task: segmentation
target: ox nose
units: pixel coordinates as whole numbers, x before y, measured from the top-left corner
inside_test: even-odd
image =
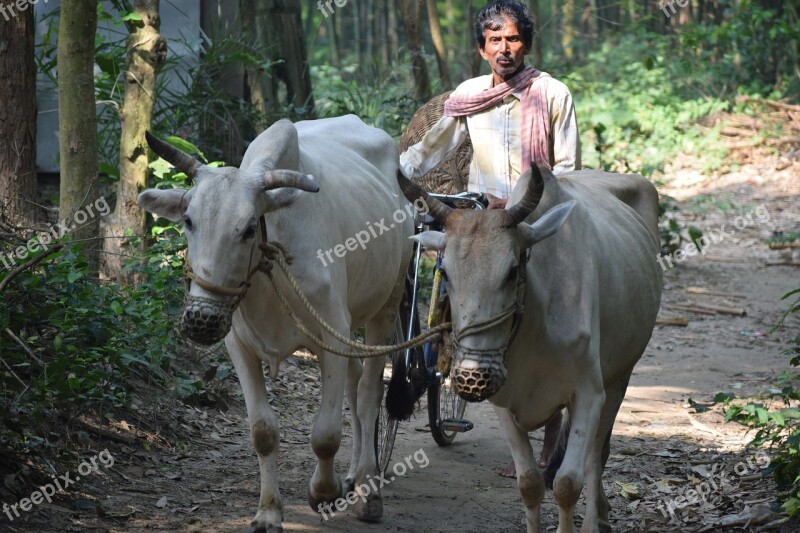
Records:
[[[189,297],[185,303],[180,325],[182,332],[191,340],[199,344],[206,345],[214,344],[224,338],[230,329],[233,310],[230,305],[207,299],[196,299]]]
[[[503,362],[491,357],[482,357],[478,358],[465,358],[454,367],[452,375],[459,396],[469,402],[480,402],[496,394],[506,381],[507,373]]]

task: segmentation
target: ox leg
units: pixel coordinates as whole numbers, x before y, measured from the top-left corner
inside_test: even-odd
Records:
[[[351,459],[348,472],[344,482],[343,492],[346,494],[353,490],[356,476],[356,471],[362,448],[361,421],[358,415],[358,384],[363,372],[361,359],[350,359],[348,363],[348,371],[345,392],[350,410],[353,442]]]
[[[559,506],[559,525],[557,533],[573,533],[575,529],[573,520],[574,510],[584,484],[584,477],[589,456],[598,428],[598,424],[605,397],[599,372],[597,379],[580,383],[576,386],[573,402],[568,406],[571,423],[565,457],[554,479],[553,490],[554,496]],[[589,523],[588,519],[584,521],[584,526]],[[594,509],[596,499],[591,504]],[[593,527],[597,527],[596,520]],[[587,499],[587,507],[590,505]]]
[[[311,437],[312,448],[319,461],[309,483],[308,502],[312,509],[319,512],[332,509],[328,506],[343,494],[343,484],[336,474],[334,460],[341,443],[343,399],[349,360],[329,352],[323,352],[319,358],[322,380],[322,389],[320,409],[314,424]]]
[[[586,466],[586,511],[581,533],[597,533],[601,531],[611,531],[608,515],[610,510],[610,506],[602,484],[602,474],[610,452],[610,440],[615,419],[624,397],[629,379],[629,375],[616,385],[606,390],[606,399],[601,412],[597,431]]]
[[[372,522],[379,521],[383,514],[383,507],[380,492],[381,479],[375,479],[379,476],[375,446],[376,438],[376,423],[380,404],[383,394],[382,376],[386,358],[382,356],[375,358],[369,358],[364,361],[363,373],[358,384],[358,417],[361,429],[361,447],[355,479],[355,489],[358,499],[353,507],[356,517],[361,521]],[[387,344],[394,329],[396,308],[385,310],[366,324],[366,340],[367,344]]]
[[[544,480],[541,469],[535,459],[528,435],[516,422],[511,414],[507,409],[495,406],[495,410],[503,428],[511,451],[517,474],[517,483],[525,508],[527,533],[540,533],[541,529],[540,518],[541,504],[545,490]]]
[[[230,334],[226,339],[225,343],[237,373],[245,399],[252,440],[258,457],[260,476],[260,495],[257,513],[251,524],[250,533],[283,533],[282,520],[283,511],[277,477],[277,455],[279,443],[278,421],[269,403],[264,381],[262,364],[256,355],[241,348]]]

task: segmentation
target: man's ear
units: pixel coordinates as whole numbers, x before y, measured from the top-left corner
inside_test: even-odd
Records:
[[[147,189],[138,196],[137,203],[145,210],[156,215],[167,219],[173,222],[179,221],[184,214],[191,200],[194,189],[190,190],[170,189],[165,190],[153,189]]]
[[[444,251],[445,247],[445,235],[443,232],[433,231],[426,231],[409,238],[421,244],[426,250]]]
[[[571,211],[576,204],[576,200],[571,200],[555,207],[546,212],[542,217],[532,224],[521,223],[517,226],[523,235],[523,246],[527,248],[543,240],[557,232],[565,222]]]

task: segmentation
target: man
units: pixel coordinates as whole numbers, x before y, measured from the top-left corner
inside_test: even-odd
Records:
[[[527,170],[531,160],[548,167],[556,174],[580,168],[580,145],[574,107],[569,88],[546,73],[525,65],[524,59],[532,47],[534,27],[526,7],[515,0],[498,0],[480,10],[475,23],[475,35],[481,56],[491,66],[492,74],[467,80],[455,90],[445,104],[444,115],[419,142],[400,156],[400,168],[411,179],[421,177],[437,166],[470,134],[474,153],[470,168],[468,190],[487,193],[491,201],[490,207],[502,207],[522,174]]]
[[[478,14],[474,28],[480,55],[491,66],[492,74],[465,81],[454,91],[446,102],[443,116],[420,141],[400,156],[400,167],[404,175],[410,179],[419,178],[440,164],[470,134],[474,156],[470,166],[468,190],[483,192],[489,199],[489,208],[504,208],[508,198],[520,177],[529,167],[532,160],[558,174],[580,168],[580,144],[574,106],[569,88],[546,73],[525,65],[525,57],[532,48],[534,26],[526,6],[513,0],[498,0],[483,8]],[[562,418],[558,413],[545,425],[545,438],[540,465],[545,466],[553,450]],[[501,471],[502,476],[517,477],[513,462]]]

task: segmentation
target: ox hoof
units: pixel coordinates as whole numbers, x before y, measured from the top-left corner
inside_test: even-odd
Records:
[[[330,493],[326,494],[313,494],[311,487],[308,488],[307,500],[312,510],[321,513],[323,510],[323,506],[330,505],[334,503],[339,498],[344,494],[342,480],[336,476],[337,489]]]
[[[379,522],[381,520],[383,513],[382,499],[378,496],[368,497],[365,503],[360,497],[353,506],[354,513],[357,519],[364,522],[371,523]]]
[[[254,525],[253,525],[247,530],[247,533],[283,533],[283,528],[279,526]]]

